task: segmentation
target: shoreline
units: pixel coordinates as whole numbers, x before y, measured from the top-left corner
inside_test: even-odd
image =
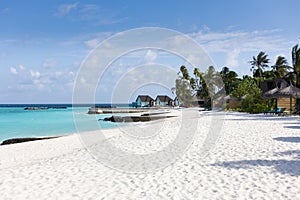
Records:
[[[162,117],[151,116],[154,115],[163,115],[169,113],[168,111],[173,109],[175,108],[164,107],[166,108],[155,108],[147,109],[143,108],[137,109],[137,112],[130,112],[133,109],[124,108],[100,108],[104,110],[104,112],[100,114],[139,114],[137,115],[121,116],[120,118],[124,119],[125,120],[113,121],[112,122],[116,123],[120,123],[141,122],[147,122],[155,120],[163,119],[166,117],[160,116]],[[0,146],[7,145],[15,144],[19,143],[35,141],[37,140],[54,139],[54,138],[66,136],[74,134],[81,134],[76,132],[74,133],[75,132],[71,133],[61,134],[52,135],[38,136],[18,137],[14,137],[6,139],[0,141]],[[117,127],[109,127],[107,128],[102,128],[101,130],[109,129],[113,129]],[[116,115],[112,115],[111,119],[112,118],[114,117],[118,118],[120,116]],[[108,120],[103,120],[99,119],[98,121],[110,121]],[[133,108],[134,111],[136,109],[134,108]],[[173,116],[168,116],[171,117]],[[146,118],[148,119],[143,119]],[[96,131],[98,130],[93,130]]]
[[[118,108],[106,108],[108,113],[101,113],[104,114],[123,114],[125,113],[130,114],[134,114],[124,117],[125,116],[120,116],[116,115],[112,115],[108,120],[102,119],[98,119],[98,121],[110,121],[114,123],[118,123],[133,124],[140,122],[145,123],[168,118],[177,116],[163,115],[168,114],[173,110],[179,110],[175,108],[166,107],[160,108],[156,107],[158,108],[154,108],[148,109],[140,108],[138,112],[122,112],[129,108],[122,108],[123,111],[119,112],[114,112],[121,110]],[[75,134],[80,134],[80,132],[70,132],[70,133],[50,135],[39,136],[17,137],[13,137],[5,139],[0,142],[0,147],[4,145],[8,145],[39,140],[43,140],[52,139],[60,137],[63,137]],[[222,111],[229,114],[234,113],[238,114],[239,113],[246,115],[252,116],[259,115],[263,116],[266,118],[270,117],[271,118],[282,118],[282,116],[272,115],[262,115],[262,113],[256,114],[252,114],[244,112],[228,111]],[[110,127],[99,129],[100,130],[112,130],[118,128],[118,127]],[[288,115],[283,117],[296,118],[300,116],[296,115]],[[199,110],[199,108],[193,108],[191,109],[197,109],[202,112],[206,110]],[[98,130],[92,130],[90,131],[83,131],[86,132],[92,132]],[[148,112],[150,111],[161,111],[159,112]],[[114,117],[117,120],[113,120]],[[162,117],[157,117],[159,115]],[[183,108],[178,109],[180,110]],[[111,110],[111,112],[108,111]]]

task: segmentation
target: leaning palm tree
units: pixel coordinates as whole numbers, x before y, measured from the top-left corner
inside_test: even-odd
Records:
[[[253,76],[255,77],[259,77],[261,78],[263,74],[263,70],[268,67],[269,59],[267,57],[269,56],[266,53],[261,51],[257,56],[258,57],[253,56],[253,60],[248,62],[252,65],[252,66],[250,70],[253,71]]]
[[[276,78],[284,78],[284,76],[288,73],[288,69],[290,69],[290,65],[289,67],[287,60],[284,56],[278,56],[274,65],[270,67],[272,68],[272,70],[274,73]]]

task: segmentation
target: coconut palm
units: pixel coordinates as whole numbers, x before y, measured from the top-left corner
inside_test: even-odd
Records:
[[[198,68],[194,68],[194,72],[193,73],[195,77],[195,86],[196,94],[197,98],[208,98],[209,96],[207,85],[204,75],[204,73],[201,73]]]
[[[192,95],[193,91],[190,81],[191,77],[190,77],[187,69],[183,64],[180,68],[180,72],[178,74],[179,77],[177,78],[175,83],[176,83],[175,89],[172,90],[176,92],[176,95],[179,100],[183,105],[188,106],[190,105],[192,99]]]
[[[283,56],[278,56],[274,65],[270,67],[272,68],[272,70],[274,73],[276,78],[284,78],[284,76],[288,73],[288,69],[291,67],[288,65],[287,59]]]
[[[187,80],[191,79],[190,78],[190,76],[189,76],[187,68],[183,65],[180,67],[180,72],[182,73],[182,77]]]
[[[224,84],[221,77],[220,72],[216,71],[214,67],[215,66],[209,66],[208,69],[204,75],[204,80],[205,78],[206,83],[209,93],[210,96],[216,95],[214,94],[219,90],[224,87]]]
[[[221,70],[220,74],[224,83],[225,89],[227,95],[231,93],[230,92],[237,86],[238,77],[237,79],[238,76],[236,72],[232,71],[227,67],[226,66]]]
[[[268,67],[269,59],[267,57],[269,56],[266,53],[261,51],[256,57],[254,56],[253,55],[253,60],[248,62],[252,65],[252,66],[250,70],[253,71],[253,77],[263,77],[263,70]]]

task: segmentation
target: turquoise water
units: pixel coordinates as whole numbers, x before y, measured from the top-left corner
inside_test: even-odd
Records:
[[[88,107],[74,107],[76,108],[69,107],[66,109],[59,109],[37,110],[26,110],[22,107],[0,107],[0,141],[7,139],[21,137],[29,137],[46,136],[61,135],[73,133],[77,132],[73,116],[73,111],[82,123],[80,123],[80,130],[84,130],[89,131],[99,129],[116,127],[118,125],[116,123],[100,121],[97,120],[112,116],[108,114],[96,115],[87,115]],[[90,126],[90,123],[96,124],[96,123],[100,126]]]

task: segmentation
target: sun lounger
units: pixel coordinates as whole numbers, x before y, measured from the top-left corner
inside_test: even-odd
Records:
[[[273,114],[284,115],[287,113],[283,112],[287,109],[286,108],[282,108],[279,110],[277,109],[269,111],[264,111],[264,114]]]
[[[287,109],[285,108],[281,108],[280,111],[279,111],[276,113],[274,114],[277,114],[281,116],[284,116],[288,113],[283,112]]]

